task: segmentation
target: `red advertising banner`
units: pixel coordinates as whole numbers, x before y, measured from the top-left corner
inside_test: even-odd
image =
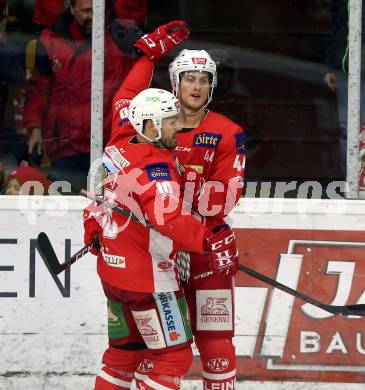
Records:
[[[336,316],[293,297],[239,271],[236,286],[236,333],[235,342],[238,359],[238,380],[270,381],[274,380],[291,381],[309,381],[365,383],[365,319],[357,316]],[[357,231],[276,229],[246,229],[235,229],[240,253],[240,262],[245,265],[317,300],[327,304],[341,305],[365,303],[365,232]],[[201,371],[199,359],[195,359],[192,371],[192,377],[198,377]]]

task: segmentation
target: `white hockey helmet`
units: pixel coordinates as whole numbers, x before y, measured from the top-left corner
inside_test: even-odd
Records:
[[[173,93],[177,96],[180,80],[180,74],[183,72],[190,71],[207,72],[211,74],[212,78],[212,82],[205,107],[211,102],[214,88],[217,86],[217,77],[216,64],[205,50],[195,50],[183,49],[178,55],[170,64],[169,67],[170,80],[172,85]]]
[[[130,103],[128,113],[128,119],[137,132],[146,139],[152,142],[158,141],[161,137],[162,119],[174,116],[180,113],[180,102],[172,93],[165,90],[154,88],[151,88],[144,90],[134,97]],[[153,123],[158,132],[158,136],[154,139],[151,139],[143,133],[143,125],[144,121],[149,119],[152,120]]]

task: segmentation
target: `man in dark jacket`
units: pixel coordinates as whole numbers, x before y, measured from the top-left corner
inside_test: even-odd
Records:
[[[29,134],[28,148],[29,153],[36,151],[40,154],[43,146],[50,159],[54,168],[67,169],[73,172],[79,171],[86,175],[89,169],[90,151],[90,139],[91,67],[92,59],[91,40],[93,11],[92,6],[92,0],[72,0],[69,8],[64,11],[53,25],[43,30],[37,43],[36,66],[28,87],[24,111],[24,126],[28,128]],[[105,38],[104,99],[104,141],[109,140],[111,124],[111,105],[113,96],[121,82],[128,72],[133,62],[133,58],[120,50],[121,44],[113,39],[107,28]],[[147,0],[114,1],[114,7],[126,7],[135,18],[136,10],[141,21],[141,14],[145,15],[147,8]],[[115,8],[115,15],[122,14],[124,18],[128,20],[128,15]],[[136,32],[136,39],[140,36],[135,22],[133,27]]]

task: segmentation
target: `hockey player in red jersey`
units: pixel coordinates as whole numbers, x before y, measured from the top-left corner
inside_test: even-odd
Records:
[[[104,150],[103,163],[107,177],[104,196],[138,217],[141,221],[92,205],[84,211],[85,242],[90,243],[97,233],[101,241],[101,248],[98,254],[98,271],[105,293],[109,300],[110,325],[109,330],[110,345],[103,357],[104,366],[96,380],[95,389],[131,389],[133,376],[138,389],[179,389],[181,377],[189,370],[191,362],[191,331],[186,309],[186,303],[176,270],[173,242],[177,243],[180,248],[197,253],[208,251],[208,257],[204,257],[202,270],[216,273],[227,272],[237,268],[238,258],[232,230],[225,223],[210,230],[191,215],[182,215],[181,208],[179,165],[171,150],[176,147],[176,136],[181,127],[181,116],[178,99],[168,92],[158,89],[143,90],[142,84],[133,82],[135,75],[132,71],[118,92],[114,102],[112,138]],[[165,35],[166,39],[180,42],[186,30],[181,28]],[[138,135],[126,137],[134,129]],[[139,62],[141,66],[148,59],[142,57]]]
[[[212,99],[214,88],[217,84],[216,64],[205,50],[189,50],[185,49],[170,63],[169,70],[173,92],[179,98],[186,117],[186,127],[178,134],[176,151],[179,161],[185,166],[185,188],[189,187],[190,191],[185,191],[184,197],[191,195],[192,203],[209,228],[221,223],[237,203],[242,193],[245,162],[244,135],[242,128],[226,117],[206,109]],[[196,344],[199,350],[203,367],[204,389],[235,389],[236,365],[235,350],[232,340],[234,333],[234,309],[233,278],[237,269],[232,268],[230,272],[217,274],[204,278],[196,278],[204,272],[201,266],[205,255],[193,253],[181,252],[178,261],[186,279],[185,290]],[[135,45],[150,61],[146,59],[143,65],[137,63],[132,72],[139,69],[136,79],[148,81],[152,75],[154,63],[160,58],[155,53],[159,43],[159,28],[152,33],[138,40]],[[189,273],[187,269],[189,255],[191,268]]]
[[[242,191],[245,162],[243,129],[224,116],[210,111],[206,108],[212,99],[214,88],[217,84],[216,65],[205,50],[183,50],[170,65],[169,71],[174,93],[179,99],[186,115],[186,124],[184,129],[178,133],[176,151],[181,163],[185,166],[184,179],[184,198],[188,198],[200,215],[207,227],[212,227],[222,222],[238,201]],[[233,279],[238,267],[232,267],[230,272],[215,274],[205,278],[196,278],[204,272],[202,265],[205,255],[181,251],[178,260],[182,277],[185,281],[185,291],[196,344],[199,350],[203,367],[204,389],[235,389],[236,365],[235,351],[232,341],[234,333],[234,312]],[[167,33],[169,29],[173,30],[183,26],[183,22],[171,22],[146,35],[136,42],[135,46],[144,56],[139,59],[129,74],[126,90],[142,89],[149,87],[155,63],[180,39]],[[124,98],[115,99],[115,110],[121,114],[120,106],[124,104]],[[118,345],[118,337],[109,332],[110,342]],[[118,131],[115,119],[113,131]],[[117,358],[118,354],[116,349],[113,358]],[[129,134],[125,130],[124,137]]]
[[[245,162],[244,135],[242,128],[225,116],[208,110],[207,107],[212,99],[214,88],[217,84],[216,64],[205,50],[188,50],[184,49],[169,66],[170,77],[174,94],[179,98],[186,115],[186,128],[178,134],[176,152],[180,161],[185,167],[194,169],[200,182],[199,200],[197,210],[204,217],[208,228],[220,224],[237,203],[242,193]],[[191,275],[185,287],[185,291],[191,318],[195,342],[199,350],[203,367],[204,389],[210,390],[219,388],[223,390],[234,389],[236,373],[235,349],[232,340],[234,333],[234,307],[233,282],[234,272],[215,274],[202,280],[193,278],[202,273],[201,263],[205,255],[191,253]]]

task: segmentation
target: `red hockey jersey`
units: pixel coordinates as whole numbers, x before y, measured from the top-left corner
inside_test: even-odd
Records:
[[[221,223],[223,218],[231,211],[238,201],[242,193],[245,164],[244,134],[242,128],[223,115],[208,111],[201,123],[195,129],[186,129],[179,133],[177,139],[176,155],[185,168],[192,168],[203,177],[205,182],[202,187],[197,207],[198,214],[211,217],[206,220],[207,226],[211,228]]]
[[[173,291],[179,288],[173,251],[173,241],[182,248],[192,252],[203,253],[203,240],[209,233],[207,229],[193,217],[189,215],[181,215],[180,182],[179,164],[174,155],[173,151],[162,149],[147,143],[138,143],[135,136],[126,137],[126,134],[137,134],[127,119],[127,109],[130,99],[149,86],[142,83],[132,83],[139,66],[151,65],[148,59],[142,57],[130,73],[115,97],[114,101],[112,137],[105,149],[103,156],[103,163],[106,174],[106,183],[104,195],[107,199],[113,200],[120,206],[138,216],[142,222],[146,219],[152,227],[108,209],[103,218],[102,250],[98,257],[98,273],[101,279],[111,285],[124,290],[146,292]]]
[[[228,215],[238,201],[242,193],[245,164],[245,138],[242,128],[225,116],[208,110],[206,115],[197,128],[184,130],[178,134],[175,152],[181,164],[188,168],[192,168],[202,175],[206,183],[203,187],[201,196],[198,203],[198,213],[204,216],[209,216],[206,225],[210,228],[222,223],[222,218]],[[114,100],[113,132],[117,132],[121,135],[120,126],[124,123],[126,113],[123,114],[123,108],[135,94],[149,87],[153,75],[154,63],[146,57],[141,57],[134,65],[123,85],[122,90],[118,91]],[[133,134],[134,131],[124,127],[123,132],[125,137]]]

